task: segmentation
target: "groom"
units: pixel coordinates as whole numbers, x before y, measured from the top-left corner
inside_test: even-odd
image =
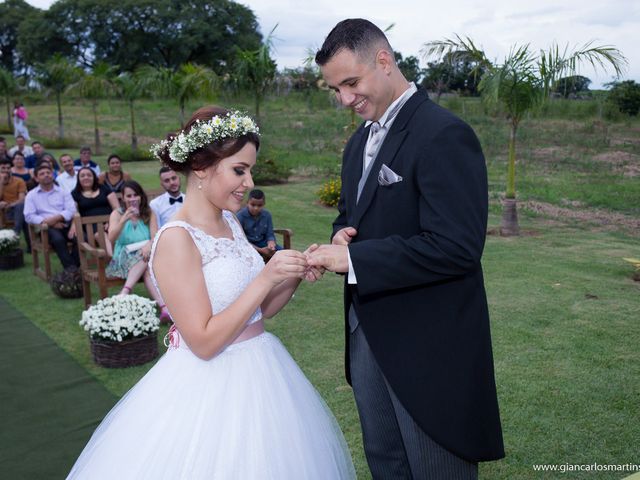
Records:
[[[346,353],[347,377],[353,388],[362,426],[365,452],[374,479],[477,479],[477,462],[500,459],[504,452],[494,376],[488,311],[480,260],[486,233],[488,195],[485,162],[478,139],[467,124],[429,100],[427,93],[406,80],[395,63],[393,51],[382,31],[366,19],[349,19],[336,24],[315,56],[324,78],[340,102],[365,120],[349,141],[344,151],[339,214],[333,225],[332,245],[322,245],[310,255],[309,264],[348,274],[345,281]]]

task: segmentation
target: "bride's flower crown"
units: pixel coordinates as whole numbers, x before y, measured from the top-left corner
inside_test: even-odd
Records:
[[[248,133],[254,133],[259,135],[259,129],[254,120],[238,111],[232,111],[223,116],[216,115],[211,120],[204,122],[198,119],[187,133],[183,131],[171,140],[164,140],[152,146],[150,150],[157,158],[167,148],[170,159],[175,162],[182,163],[186,161],[190,153],[218,140],[229,138],[238,138]]]

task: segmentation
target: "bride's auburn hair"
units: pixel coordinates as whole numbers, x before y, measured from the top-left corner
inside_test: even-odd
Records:
[[[260,144],[260,138],[258,134],[250,132],[235,138],[225,138],[217,140],[193,151],[189,153],[185,162],[177,162],[171,159],[169,153],[168,148],[164,148],[159,154],[162,163],[177,172],[187,174],[191,171],[195,171],[204,170],[218,163],[223,159],[234,155],[238,152],[248,143],[252,143],[258,151]],[[188,133],[197,122],[209,122],[214,116],[224,117],[232,111],[216,106],[205,106],[194,112],[192,116],[183,129],[167,135],[166,140],[171,141],[181,132]]]

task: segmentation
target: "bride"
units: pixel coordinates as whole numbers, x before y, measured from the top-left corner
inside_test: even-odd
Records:
[[[169,334],[169,349],[154,367],[120,400],[95,431],[67,478],[106,479],[315,479],[322,480],[355,478],[354,468],[342,433],[327,406],[277,338],[264,331],[263,317],[272,317],[287,304],[303,277],[314,282],[322,273],[307,266],[305,254],[291,250],[278,251],[266,265],[247,240],[233,213],[241,207],[245,192],[253,187],[251,172],[260,142],[258,128],[250,117],[216,107],[205,107],[196,111],[184,129],[156,146],[156,153],[167,166],[186,175],[188,184],[184,207],[156,235],[150,258],[150,273],[174,322]]]

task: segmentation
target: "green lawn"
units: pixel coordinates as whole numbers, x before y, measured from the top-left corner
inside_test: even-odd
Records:
[[[572,479],[620,479],[624,474],[583,472],[551,475],[533,472],[533,464],[615,464],[638,463],[640,378],[640,283],[631,280],[632,268],[621,257],[640,257],[637,235],[613,229],[594,228],[590,223],[566,222],[522,212],[520,220],[525,235],[514,239],[488,235],[484,258],[485,276],[491,314],[495,364],[507,456],[503,461],[481,465],[481,479],[567,478]],[[523,125],[520,196],[557,205],[576,200],[586,209],[600,207],[636,218],[640,215],[640,181],[620,170],[638,160],[637,122],[610,124],[606,140],[593,139],[589,129],[595,120],[588,118],[530,119]],[[349,115],[332,107],[320,96],[310,111],[305,104],[277,99],[265,104],[263,154],[281,160],[294,168],[296,179],[286,184],[264,187],[277,227],[293,228],[295,249],[327,240],[335,211],[318,205],[315,193],[325,178],[336,169]],[[368,478],[353,397],[343,377],[342,285],[340,277],[328,273],[318,285],[302,285],[289,306],[267,326],[279,336],[334,411],[349,443],[360,478]],[[31,274],[29,264],[21,270],[0,273],[1,295],[22,312],[117,396],[122,394],[146,372],[150,365],[123,370],[102,369],[92,364],[87,339],[78,324],[83,300],[63,300],[54,296],[48,286]],[[464,108],[467,117],[478,132],[487,155],[492,199],[496,199],[504,187],[506,130],[500,119],[480,116],[476,103]],[[142,136],[152,141],[170,128],[174,111],[159,102],[146,102],[140,110]],[[111,116],[106,127],[115,129],[107,138],[110,147],[114,138],[126,139],[125,108],[115,103],[101,107]],[[157,163],[127,163],[126,168],[148,188],[157,188]],[[36,135],[43,124],[55,128],[55,110],[50,104],[30,108]],[[70,127],[92,139],[84,105],[70,105],[81,118],[69,119]],[[489,226],[495,229],[499,223],[499,205],[493,201]],[[620,163],[601,160],[611,152],[626,152]]]

